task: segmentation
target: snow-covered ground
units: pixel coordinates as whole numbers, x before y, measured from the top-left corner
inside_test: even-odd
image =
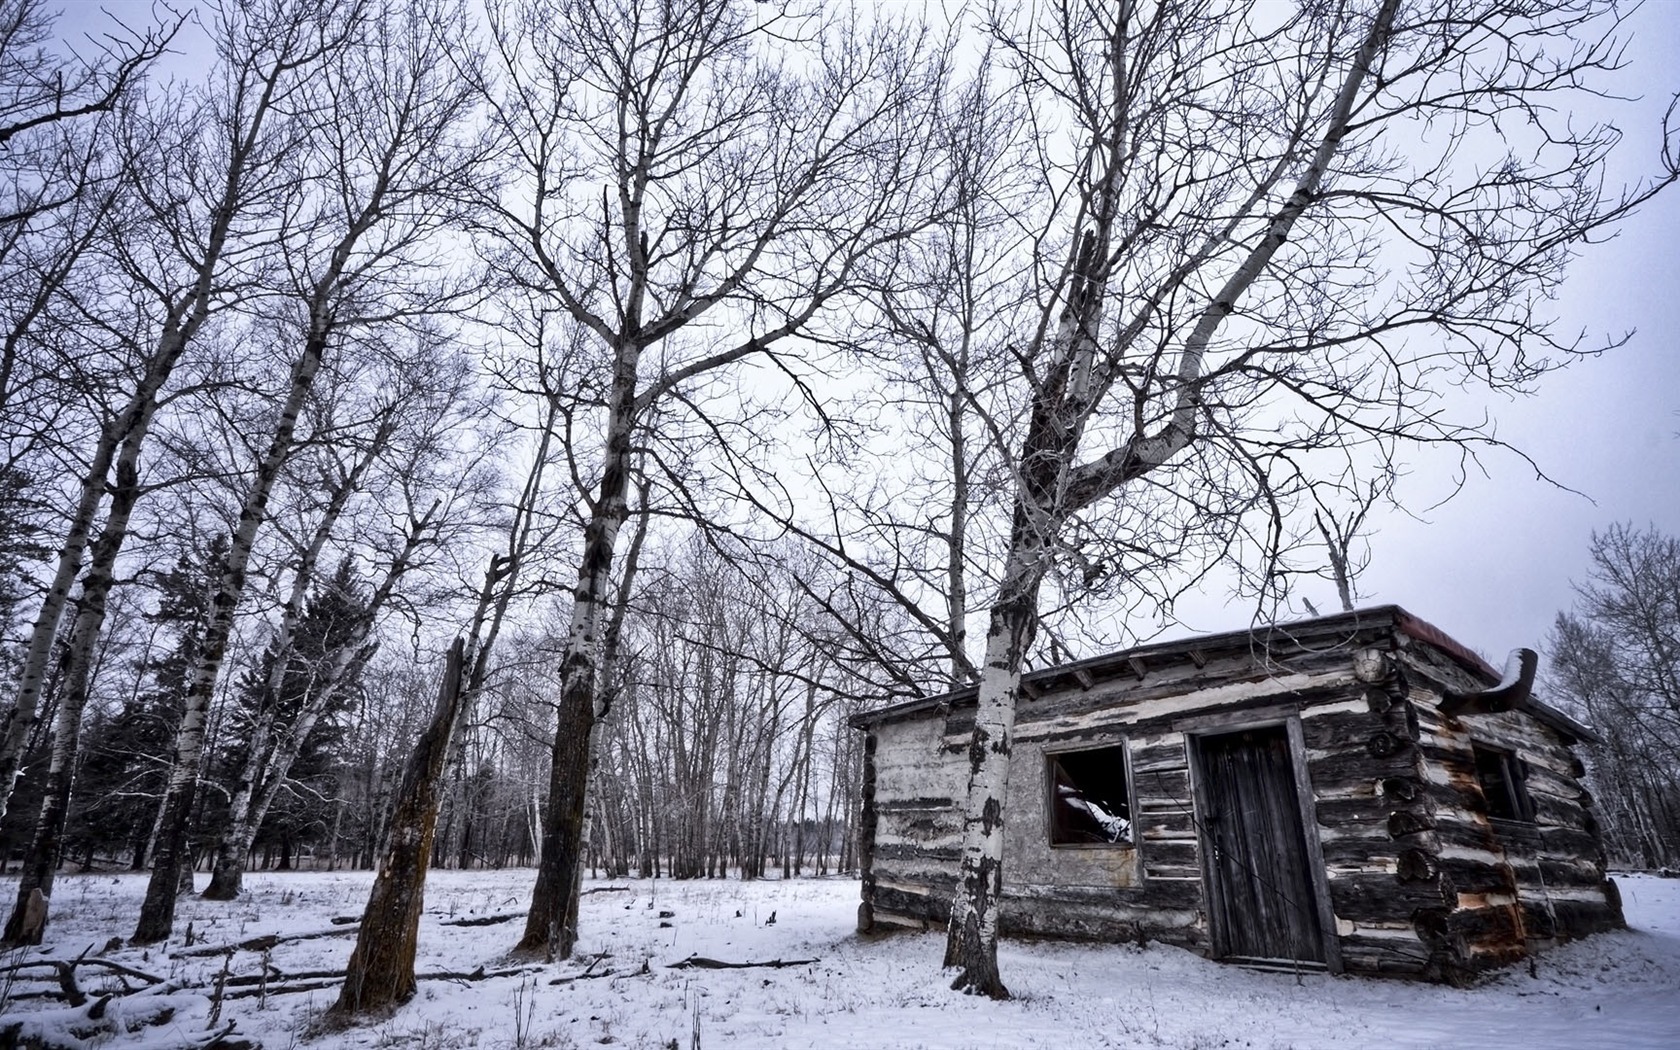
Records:
[[[1680,880],[1625,875],[1619,879],[1631,929],[1572,943],[1465,990],[1395,981],[1257,973],[1212,963],[1177,948],[1006,942],[999,961],[1015,1000],[998,1003],[953,994],[939,971],[942,935],[901,934],[865,940],[853,932],[858,885],[850,879],[743,882],[596,881],[583,901],[581,950],[572,961],[544,966],[507,955],[521,923],[466,926],[444,924],[522,911],[532,871],[432,873],[417,968],[423,973],[530,966],[523,974],[470,981],[423,979],[418,996],[393,1016],[358,1029],[322,1031],[317,1020],[335,992],[282,993],[279,978],[265,997],[228,998],[220,1013],[270,1050],[298,1047],[426,1048],[649,1047],[711,1048],[1068,1048],[1097,1047],[1270,1048],[1393,1047],[1680,1048]],[[368,872],[248,875],[247,896],[232,904],[182,899],[175,937],[163,951],[117,948],[102,957],[199,987],[166,1028],[149,1033],[147,1046],[180,1045],[203,1027],[224,954],[182,956],[182,936],[191,922],[197,950],[256,937],[332,929],[332,918],[359,915],[367,894]],[[131,931],[145,879],[107,875],[61,876],[46,948],[5,952],[0,961],[72,957]],[[331,936],[279,944],[268,960],[282,974],[343,969],[353,938]],[[693,954],[730,962],[813,961],[779,968],[719,969],[671,968]],[[242,950],[231,956],[230,976],[261,972],[262,953]],[[14,997],[45,985],[20,979],[0,989]],[[43,1009],[42,1000],[12,999],[8,1014]],[[82,984],[91,992],[105,979],[84,970]],[[0,882],[0,901],[13,899],[10,882]]]

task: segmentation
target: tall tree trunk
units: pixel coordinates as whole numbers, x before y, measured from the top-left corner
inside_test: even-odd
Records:
[[[286,402],[243,502],[206,627],[204,641],[193,665],[175,748],[176,763],[170,778],[162,833],[132,944],[148,944],[163,940],[172,931],[176,894],[186,857],[190,819],[196,798],[207,716],[231,636],[234,617],[243,598],[247,580],[247,568],[260,527],[266,522],[269,498],[280,473],[295,448],[293,437],[299,415],[318,370],[333,328],[332,318],[316,313],[301,354],[292,369]]]
[[[331,1009],[336,1013],[358,1013],[394,1007],[408,1000],[416,990],[414,964],[424,891],[438,812],[438,787],[451,750],[451,741],[469,711],[471,691],[464,679],[464,643],[458,637],[448,654],[434,717],[406,765],[393,816],[390,848],[381,861],[350,959],[340,996]]]
[[[255,837],[313,731],[354,668],[368,657],[378,619],[412,564],[418,549],[426,543],[441,503],[435,503],[429,511],[411,521],[403,544],[359,614],[352,633],[336,651],[332,652],[292,726],[274,734],[271,721],[259,740],[253,739],[251,749],[261,764],[243,780],[235,797],[229,827],[217,841],[210,884],[202,895],[207,899],[232,900],[240,893],[245,862]],[[279,686],[272,677],[269,683],[277,694]]]
[[[1014,710],[1023,661],[1036,632],[1038,595],[1044,569],[1039,549],[1023,543],[1006,568],[1003,593],[991,611],[974,726],[968,748],[969,781],[964,808],[964,832],[960,871],[949,927],[944,966],[962,969],[952,987],[998,999],[1009,997],[996,965],[996,941],[1002,886],[1005,808],[1013,737]]]
[[[5,928],[4,940],[18,944],[29,897],[37,887],[50,902],[56,869],[59,863],[80,738],[82,717],[90,694],[96,647],[105,619],[109,595],[115,583],[116,560],[128,530],[131,513],[140,491],[136,461],[143,432],[136,431],[118,463],[118,483],[81,592],[79,608],[65,656],[68,667],[63,677],[46,788],[31,839],[24,857],[17,902]],[[39,944],[46,925],[45,917],[28,932],[27,943]]]
[[[453,750],[452,745],[484,684],[494,647],[533,535],[533,511],[540,489],[554,418],[551,414],[510,530],[508,554],[492,557],[469,632],[470,644],[456,640],[447,660],[436,713],[404,771],[377,877],[334,1013],[353,1013],[393,1006],[409,998],[415,990],[414,962],[424,885],[434,841],[439,805],[438,788]]]
[[[22,765],[28,739],[35,726],[51,660],[70,591],[78,572],[105,489],[112,461],[123,435],[120,422],[113,421],[105,427],[82,485],[79,499],[58,557],[55,571],[32,627],[13,704],[0,719],[0,817],[4,816]]]
[[[230,796],[229,821],[216,840],[211,880],[203,895],[206,899],[231,900],[238,896],[243,862],[267,809],[258,812],[257,799],[264,767],[271,762],[270,748],[275,745],[277,706],[294,650],[296,633],[322,552],[353,494],[360,489],[362,479],[389,442],[393,429],[394,404],[376,429],[371,441],[345,476],[334,485],[323,513],[302,553],[280,621],[270,645],[274,655],[248,731],[248,743]]]
[[[569,958],[576,939],[575,923],[568,921],[580,888],[586,794],[590,771],[590,754],[598,712],[598,665],[602,629],[610,620],[612,602],[611,573],[616,537],[628,514],[627,495],[631,470],[631,434],[636,411],[637,370],[641,348],[629,343],[618,348],[601,482],[584,535],[584,544],[561,670],[561,693],[549,782],[548,805],[544,814],[541,858],[526,926],[518,947],[526,951],[543,949],[556,958]]]
[[[991,611],[975,721],[969,744],[970,774],[964,812],[964,840],[959,882],[952,908],[945,963],[960,969],[952,988],[1001,999],[1009,996],[997,969],[996,941],[1003,866],[1003,828],[1014,720],[1022,665],[1035,633],[1039,592],[1060,530],[1072,514],[1171,461],[1195,439],[1201,410],[1199,387],[1212,339],[1288,237],[1317,192],[1344,136],[1361,86],[1388,34],[1400,2],[1384,0],[1340,86],[1320,139],[1294,191],[1270,218],[1265,235],[1253,244],[1195,318],[1179,354],[1176,389],[1166,423],[1155,434],[1137,430],[1125,443],[1086,465],[1078,462],[1082,434],[1101,404],[1107,364],[1095,346],[1107,290],[1112,235],[1118,218],[1112,187],[1120,172],[1118,156],[1108,158],[1105,177],[1094,186],[1091,224],[1066,275],[1067,285],[1040,382],[1035,385],[1017,467],[1013,518],[1000,593]],[[1127,40],[1108,41],[1113,83],[1127,85]]]
[[[202,247],[194,249],[190,261],[192,280],[186,291],[168,305],[140,377],[122,410],[105,426],[86,474],[53,577],[34,622],[14,704],[0,722],[0,815],[9,799],[21,757],[20,745],[34,720],[51,652],[59,631],[69,590],[77,573],[119,444],[136,470],[141,446],[164,389],[181,357],[215,307],[216,280],[231,233],[250,192],[251,169],[283,80],[298,69],[292,55],[279,55],[260,69],[256,61],[242,71],[255,79],[234,86],[248,123],[227,127],[231,140],[225,175],[216,198],[204,219]]]

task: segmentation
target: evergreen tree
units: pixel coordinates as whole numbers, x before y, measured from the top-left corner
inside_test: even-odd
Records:
[[[21,666],[21,639],[18,633],[28,625],[22,618],[37,586],[30,566],[43,560],[50,553],[42,540],[45,531],[38,525],[44,507],[31,491],[32,477],[14,465],[0,465],[0,689],[12,690]]]
[[[146,684],[113,713],[96,712],[89,722],[65,846],[71,855],[130,856],[133,869],[144,868],[169,770],[172,745],[186,686],[217,582],[213,573],[226,553],[227,539],[219,536],[206,550],[182,554],[171,568],[154,576],[158,607],[144,617],[153,629],[153,639],[135,672]]]
[[[352,563],[346,558],[330,579],[314,589],[289,645],[270,645],[240,679],[235,695],[234,728],[213,767],[218,781],[229,783],[249,760],[250,741],[263,740],[267,749],[285,749],[289,737],[301,729],[305,734],[282,787],[263,820],[253,843],[268,855],[278,855],[281,868],[289,867],[296,849],[323,841],[330,831],[337,788],[338,748],[348,728],[346,715],[353,709],[361,686],[361,674],[369,653],[359,653],[346,674],[335,684],[325,679],[322,671],[350,648],[361,645],[369,601]],[[262,755],[257,764],[259,774],[251,794],[260,799],[268,786],[270,755]],[[323,711],[311,724],[299,727],[300,716],[315,705],[323,688],[332,689]],[[269,729],[259,734],[239,730],[269,718]],[[273,672],[279,661],[285,661],[284,673],[276,679]],[[216,823],[226,823],[226,813],[218,814]],[[269,684],[277,679],[280,688],[270,691]],[[225,805],[227,795],[214,796]]]

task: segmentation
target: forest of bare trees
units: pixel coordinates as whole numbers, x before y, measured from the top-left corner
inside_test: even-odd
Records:
[[[1578,583],[1575,609],[1560,612],[1549,640],[1551,684],[1558,697],[1573,704],[1604,738],[1591,749],[1592,781],[1604,827],[1607,848],[1617,863],[1633,868],[1680,869],[1680,538],[1651,527],[1640,529],[1618,523],[1592,537],[1590,575]]]
[[[979,683],[964,871],[947,959],[965,990],[1006,995],[994,956],[1010,729],[1022,669],[1123,641],[1090,628],[1093,605],[1159,616],[1215,566],[1235,567],[1244,601],[1271,612],[1299,574],[1325,574],[1350,602],[1350,554],[1366,511],[1393,491],[1408,444],[1498,444],[1478,405],[1442,405],[1441,389],[1518,390],[1587,344],[1547,313],[1576,246],[1606,233],[1680,174],[1673,142],[1626,188],[1603,181],[1617,134],[1552,103],[1616,69],[1616,11],[1598,3],[1171,4],[1060,0],[934,25],[891,6],[620,0],[243,0],[71,25],[40,0],[0,2],[0,867],[20,875],[5,938],[39,944],[61,870],[149,871],[134,943],[168,939],[181,891],[232,901],[250,869],[377,868],[383,873],[339,1008],[356,1012],[413,994],[413,930],[427,866],[537,868],[520,949],[568,955],[585,873],[703,879],[824,874],[852,869],[861,744],[846,718],[873,705]],[[1597,570],[1555,635],[1556,683],[1610,732],[1596,772],[1612,844],[1630,863],[1680,864],[1674,540],[1613,528],[1594,547]]]

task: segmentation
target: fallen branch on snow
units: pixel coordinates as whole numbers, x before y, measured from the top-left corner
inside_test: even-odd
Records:
[[[228,1000],[255,997],[261,995],[275,995],[333,989],[341,986],[345,976],[344,971],[314,971],[284,974],[276,969],[264,979],[264,975],[245,975],[229,978],[225,984],[234,990],[226,991],[223,997]],[[483,966],[471,972],[441,971],[416,974],[416,981],[449,980],[461,983],[470,983],[491,979],[524,975],[543,968],[540,966],[522,966],[487,971]]]
[[[56,991],[27,992],[11,996],[15,999],[61,998],[72,1007],[82,1007],[89,998],[80,988],[75,976],[75,970],[85,967],[96,967],[115,973],[120,977],[132,977],[143,981],[149,986],[163,983],[164,978],[113,961],[87,957],[88,950],[73,959],[32,959],[0,965],[0,974],[15,974],[27,978],[35,978],[25,971],[36,969],[50,972],[39,975],[41,979],[55,979],[57,984]],[[124,993],[134,991],[124,980]]]
[[[227,954],[238,950],[257,951],[266,951],[280,944],[329,937],[358,934],[360,926],[359,922],[354,925],[343,925],[327,929],[287,935],[271,934],[249,939],[235,944],[183,949],[172,954],[176,957],[205,957]]]
[[[731,962],[713,959],[696,955],[692,955],[682,961],[667,965],[671,969],[729,969],[752,968],[782,968],[815,964],[819,959],[774,960],[750,962]]]
[[[473,927],[494,925],[526,917],[527,912],[518,912],[470,918],[457,919],[440,922],[441,926]]]
[[[13,1016],[0,1021],[0,1047],[28,1047],[32,1050],[86,1050],[88,1045],[170,1023],[183,1007],[201,1002],[204,996],[183,994],[173,982],[164,982],[132,994],[106,993],[80,1005]],[[222,1027],[193,1034],[171,1033],[169,1045],[180,1050],[261,1050],[260,1044],[234,1035],[235,1025],[232,1021]]]
[[[592,958],[588,966],[580,974],[558,977],[550,980],[549,985],[562,985],[589,979],[601,979],[615,977],[644,976],[651,973],[648,959],[644,959],[641,968],[635,971],[609,969],[598,973],[593,971],[600,962],[609,957],[609,953],[601,952]]]

